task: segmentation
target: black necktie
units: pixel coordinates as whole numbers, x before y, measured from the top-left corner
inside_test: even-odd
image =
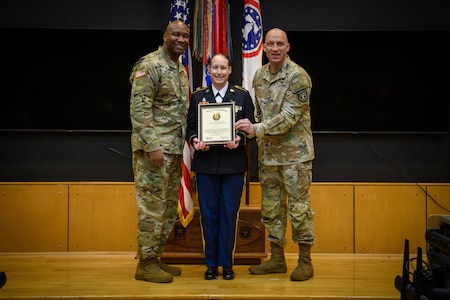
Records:
[[[223,99],[219,92],[217,92],[217,94],[215,96],[216,102],[222,102]]]

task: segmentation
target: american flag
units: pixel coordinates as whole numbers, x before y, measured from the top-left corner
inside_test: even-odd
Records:
[[[193,218],[194,214],[193,200],[192,195],[191,176],[190,169],[194,150],[186,140],[185,142],[183,150],[182,173],[179,196],[178,209],[178,214],[180,222],[185,228]],[[172,0],[171,5],[171,14],[170,21],[181,20],[190,28],[189,17],[189,0]],[[182,56],[180,56],[181,61],[185,67],[189,80],[189,97],[193,89],[192,64],[190,47],[187,48]]]
[[[262,65],[262,45],[263,35],[262,18],[259,0],[244,0],[243,26],[242,29],[242,62],[243,66],[242,79],[242,86],[249,91],[254,100],[254,91],[252,87],[252,81],[257,68]]]

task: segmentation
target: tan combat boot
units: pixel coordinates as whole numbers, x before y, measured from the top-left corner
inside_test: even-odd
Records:
[[[284,255],[284,249],[280,246],[272,242],[271,243],[271,256],[269,260],[259,265],[254,265],[249,267],[248,271],[252,274],[258,275],[274,273],[287,273],[287,268],[286,263]]]
[[[164,271],[174,276],[178,276],[181,275],[181,268],[173,266],[171,266],[159,260],[158,259],[157,263],[160,268]]]
[[[313,270],[313,266],[311,262],[310,254],[310,250],[311,246],[307,244],[303,244],[299,243],[299,255],[298,264],[295,270],[291,273],[290,278],[293,281],[304,281],[309,279],[314,276],[313,275],[314,271]]]
[[[155,257],[153,258],[141,259],[137,265],[135,276],[135,280],[142,280],[159,283],[168,283],[173,281],[173,276],[169,273],[166,272],[159,267],[158,263],[159,259]]]

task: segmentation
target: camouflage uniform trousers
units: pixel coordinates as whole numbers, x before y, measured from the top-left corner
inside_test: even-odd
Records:
[[[182,156],[164,153],[164,166],[160,167],[156,167],[150,162],[149,153],[142,151],[136,151],[133,155],[133,167],[135,180],[136,198],[138,218],[137,231],[138,231],[137,242],[137,257],[141,259],[157,257],[163,253],[166,242],[172,230],[177,217],[177,211],[181,172]]]
[[[282,247],[286,245],[287,241],[285,237],[288,215],[292,230],[292,239],[294,243],[314,244],[314,233],[313,212],[310,205],[310,186],[312,178],[312,161],[290,165],[268,166],[260,164],[259,169],[259,177],[262,194],[261,216],[261,220],[268,231],[268,240]]]

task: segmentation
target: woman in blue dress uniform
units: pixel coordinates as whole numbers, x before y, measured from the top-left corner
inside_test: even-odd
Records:
[[[235,121],[246,118],[254,122],[254,107],[252,99],[248,91],[242,87],[229,84],[228,79],[232,69],[229,58],[222,54],[217,54],[211,58],[208,68],[211,78],[212,85],[197,90],[192,95],[188,115],[188,123],[187,138],[195,150],[191,168],[196,174],[198,197],[204,245],[205,261],[207,268],[204,277],[208,280],[218,278],[218,267],[222,266],[222,279],[230,280],[234,278],[233,264],[238,214],[244,182],[245,173],[248,169],[248,160],[245,146],[248,138],[245,132],[236,131],[235,140],[219,145],[208,145],[198,139],[198,106],[201,102],[206,103],[234,102],[235,108]]]

